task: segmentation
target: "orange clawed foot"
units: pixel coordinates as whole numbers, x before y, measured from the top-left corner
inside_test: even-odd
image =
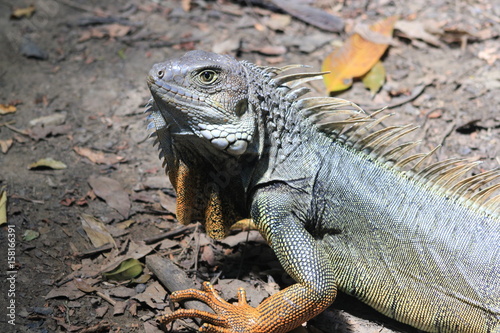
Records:
[[[246,298],[246,294],[243,288],[238,289],[238,302],[235,304],[231,304],[222,299],[209,282],[204,282],[202,289],[204,290],[189,289],[172,293],[171,298],[172,302],[177,302],[188,299],[195,299],[205,303],[214,310],[215,314],[203,311],[191,309],[179,309],[171,314],[159,316],[158,320],[165,325],[177,319],[186,318],[200,318],[206,322],[199,328],[199,332],[218,333],[247,332],[259,332],[260,330],[255,328],[257,322],[260,315],[259,311],[247,304]]]

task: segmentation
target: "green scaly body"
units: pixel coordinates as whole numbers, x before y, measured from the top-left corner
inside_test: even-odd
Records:
[[[331,98],[302,98],[307,89],[293,87],[291,82],[312,77],[318,74],[281,74],[285,69],[260,67],[230,58],[195,50],[179,59],[156,65],[150,73],[149,82],[154,100],[150,111],[169,174],[179,196],[181,222],[188,223],[195,218],[203,218],[208,233],[219,238],[236,219],[250,216],[276,253],[284,269],[298,282],[262,303],[250,317],[235,310],[244,305],[216,305],[208,295],[202,299],[214,307],[220,317],[214,318],[205,314],[179,311],[164,318],[166,322],[182,317],[201,317],[210,322],[202,330],[209,332],[286,332],[324,309],[334,300],[337,288],[356,297],[390,317],[429,332],[500,332],[500,199],[491,195],[499,185],[489,187],[482,191],[476,189],[499,176],[498,170],[459,180],[472,166],[459,160],[450,160],[423,167],[421,162],[431,154],[402,156],[414,143],[393,146],[396,139],[415,128],[389,127],[374,133],[373,128],[380,120],[364,115],[349,102]],[[196,295],[181,292],[173,295],[175,301]],[[418,165],[406,172],[401,169],[413,160]],[[206,188],[193,198],[193,185]]]

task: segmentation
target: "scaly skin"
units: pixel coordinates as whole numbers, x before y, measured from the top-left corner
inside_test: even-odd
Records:
[[[495,185],[480,192],[478,188],[490,181],[498,179],[500,171],[493,171],[457,181],[473,166],[458,160],[450,160],[422,167],[426,154],[402,157],[415,143],[390,146],[413,127],[388,127],[373,133],[373,127],[380,121],[364,114],[350,102],[332,98],[303,98],[306,88],[294,88],[290,82],[318,75],[304,73],[285,75],[286,69],[260,67],[225,56],[194,50],[179,58],[155,65],[149,74],[148,82],[153,98],[149,109],[169,175],[178,195],[177,215],[182,224],[201,219],[211,237],[223,238],[233,222],[250,216],[277,255],[284,268],[297,283],[270,297],[254,309],[246,303],[244,291],[239,291],[237,304],[225,303],[207,283],[202,290],[175,291],[172,301],[194,298],[205,302],[214,309],[215,314],[192,310],[180,310],[160,318],[165,324],[179,318],[197,317],[207,321],[199,330],[205,332],[287,332],[320,313],[334,301],[337,288],[358,298],[386,315],[429,332],[500,332],[500,198],[490,196],[496,189]],[[413,160],[417,164],[408,172],[402,168]]]

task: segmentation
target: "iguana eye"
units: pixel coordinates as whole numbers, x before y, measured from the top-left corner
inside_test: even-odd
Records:
[[[198,77],[201,83],[206,84],[210,84],[216,81],[218,77],[217,73],[215,71],[211,70],[202,70],[198,75]]]

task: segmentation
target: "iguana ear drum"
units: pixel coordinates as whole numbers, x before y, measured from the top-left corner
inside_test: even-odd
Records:
[[[244,99],[240,101],[239,101],[235,107],[235,112],[238,117],[240,117],[246,113],[248,109],[248,99]]]

